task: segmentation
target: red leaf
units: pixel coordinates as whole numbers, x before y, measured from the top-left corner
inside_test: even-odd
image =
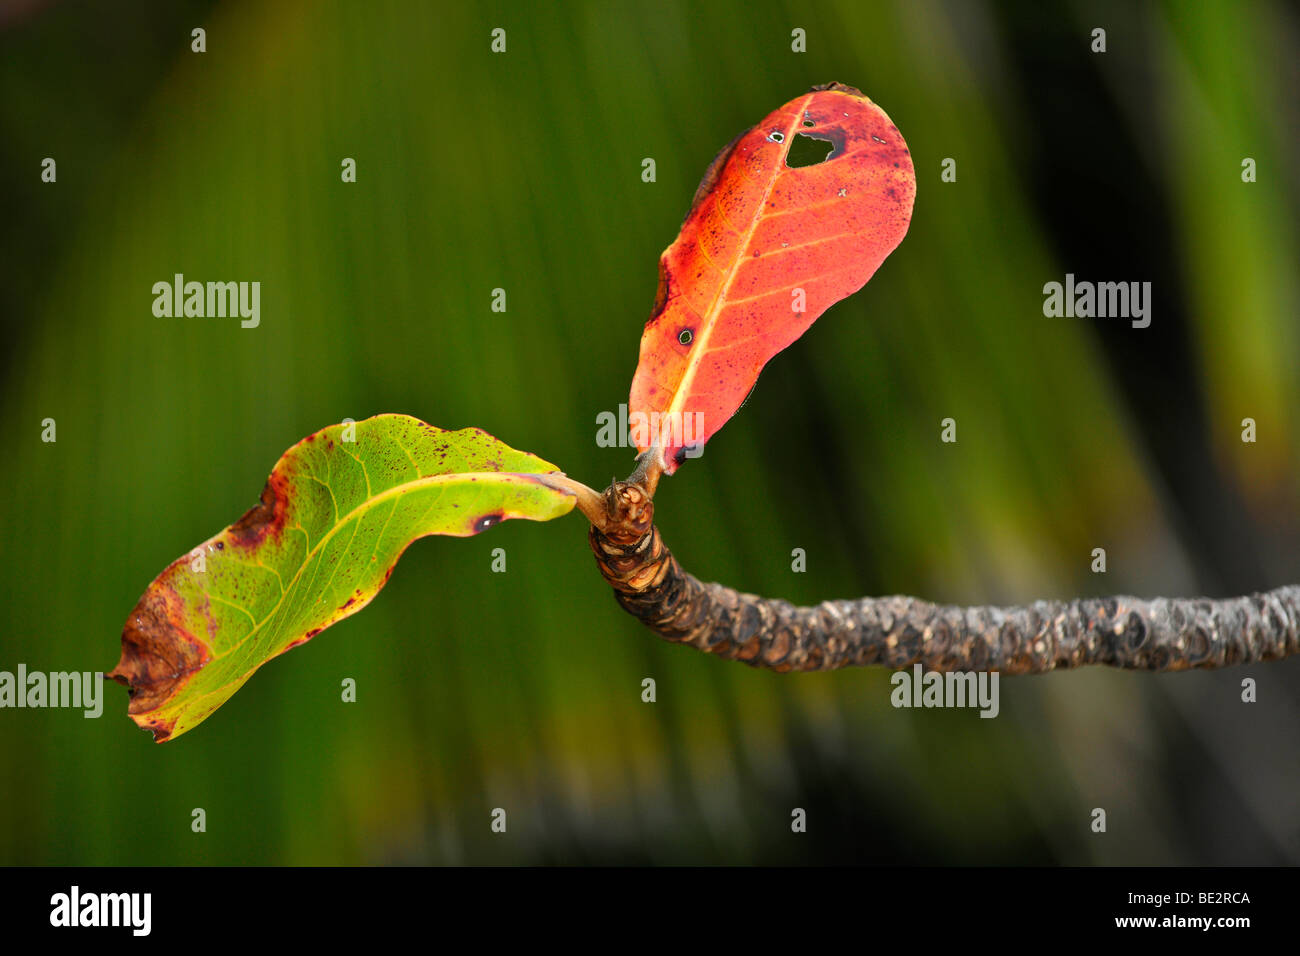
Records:
[[[722,151],[705,174],[677,239],[661,256],[659,288],[653,314],[645,326],[629,403],[632,439],[641,452],[658,443],[665,473],[673,473],[690,446],[701,446],[741,405],[767,361],[798,338],[828,307],[861,288],[907,233],[915,191],[915,175],[905,140],[882,109],[854,88],[829,83],[785,104]],[[817,140],[833,148],[820,163],[793,168],[786,161],[791,150],[815,145]]]

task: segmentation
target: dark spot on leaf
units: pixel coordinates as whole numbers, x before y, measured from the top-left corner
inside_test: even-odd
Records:
[[[303,637],[294,640],[288,643],[283,650],[278,653],[282,654],[305,643],[323,631],[324,627],[320,627],[309,630]]]
[[[859,97],[864,97],[861,91],[854,87],[834,81],[828,83],[815,85],[810,88],[810,92],[829,91],[836,91]]]
[[[228,531],[231,541],[241,547],[250,548],[262,543],[268,536],[276,540],[284,526],[286,518],[285,496],[284,491],[285,479],[280,475],[273,473],[264,487],[259,504],[244,514]]]
[[[679,466],[683,464],[688,457],[688,453],[692,451],[699,446],[693,445],[688,445],[678,449],[673,453],[673,458],[675,466]]]
[[[472,527],[473,533],[478,534],[501,522],[503,517],[502,513],[498,511],[483,516],[474,521]]]

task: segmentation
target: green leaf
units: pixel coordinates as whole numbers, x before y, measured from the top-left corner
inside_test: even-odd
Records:
[[[231,526],[172,563],[150,585],[127,620],[122,637],[122,656],[111,677],[131,688],[130,716],[160,742],[189,731],[229,699],[262,664],[365,607],[385,584],[399,557],[413,540],[431,534],[470,537],[508,518],[549,520],[573,509],[574,493],[552,477],[560,474],[552,464],[511,448],[481,430],[445,431],[407,416],[389,414],[323,429],[290,448],[273,468],[258,505]]]

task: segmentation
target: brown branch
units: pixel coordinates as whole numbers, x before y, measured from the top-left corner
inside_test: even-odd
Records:
[[[1007,674],[1037,673],[1092,664],[1144,670],[1180,670],[1275,660],[1300,653],[1300,585],[1229,599],[1142,599],[1126,596],[1067,601],[1041,601],[1016,608],[942,606],[903,596],[827,601],[813,607],[798,607],[785,601],[741,593],[717,583],[704,584],[681,569],[653,523],[653,502],[642,485],[615,481],[604,494],[605,518],[600,529],[593,524],[589,538],[600,569],[622,607],[664,639],[723,657],[778,671],[826,670],[852,665],[880,665],[896,669],[919,663],[935,671],[996,670]]]
[[[587,517],[594,527],[605,529],[608,519],[608,513],[605,503],[605,496],[584,484],[562,473],[555,472],[537,475],[536,480],[545,485],[572,494],[575,498],[577,508]]]

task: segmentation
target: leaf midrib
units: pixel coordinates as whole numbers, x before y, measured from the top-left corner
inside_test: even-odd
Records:
[[[720,311],[718,302],[726,303],[726,298],[744,260],[744,252],[748,247],[759,223],[764,217],[764,210],[776,180],[780,175],[785,155],[789,148],[805,110],[814,95],[810,93],[803,98],[793,112],[789,127],[785,130],[783,142],[784,149],[776,164],[739,247],[724,284],[716,293],[704,315],[704,327],[697,341],[698,348],[694,353],[668,407],[669,420],[673,420],[671,416],[682,412],[685,401],[704,356],[708,353],[708,343],[716,326]]]

